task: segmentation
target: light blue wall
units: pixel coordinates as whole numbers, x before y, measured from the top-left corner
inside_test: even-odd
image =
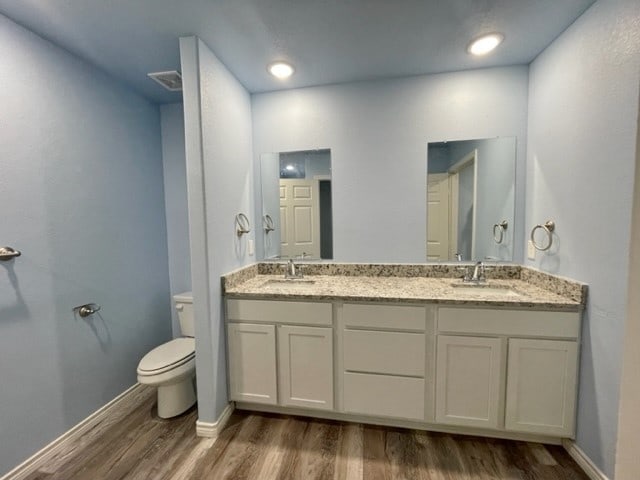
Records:
[[[0,198],[1,209],[0,244],[21,249],[22,257],[0,266],[0,476],[136,382],[136,367],[142,355],[171,337],[171,331],[159,113],[157,108],[91,66],[0,15],[0,90],[3,102],[0,117]],[[93,301],[103,306],[100,314],[83,320],[70,312],[74,306]]]
[[[584,322],[580,380],[577,443],[606,474],[612,477],[614,470],[621,360],[628,267],[631,212],[638,110],[638,91],[640,80],[640,3],[636,0],[613,0],[597,2],[543,52],[530,66],[529,127],[526,224],[527,232],[536,224],[551,219],[556,221],[555,247],[547,254],[538,254],[537,260],[527,262],[541,269],[587,282],[590,286],[588,305]]]
[[[198,386],[198,415],[201,422],[214,422],[228,403],[227,393],[225,336],[220,281],[220,276],[255,260],[248,253],[248,240],[254,240],[254,233],[259,224],[253,213],[253,183],[251,105],[249,94],[202,41],[194,37],[180,38],[182,70],[184,81],[185,124],[188,192],[189,198],[190,238],[192,257],[191,263],[196,329],[196,371]],[[247,214],[252,224],[251,235],[236,236],[235,215],[240,212]]]
[[[318,87],[252,95],[255,158],[257,162],[261,153],[326,148],[331,148],[334,233],[334,259],[340,261],[422,262],[426,260],[426,172],[427,144],[434,141],[517,136],[517,163],[516,232],[523,232],[525,156],[527,117],[528,68],[524,66],[509,67]],[[522,260],[523,240],[521,236],[515,245],[514,259]]]
[[[184,115],[182,103],[164,105],[160,107],[161,121],[163,169],[168,252],[170,290],[172,296],[191,290],[191,279],[189,233],[185,150]],[[172,321],[174,337],[180,336],[179,324],[176,312],[172,307]]]

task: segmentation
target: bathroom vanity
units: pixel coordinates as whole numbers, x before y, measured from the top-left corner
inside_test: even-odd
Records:
[[[488,274],[491,278],[485,286],[463,286],[454,267],[422,265],[381,265],[309,264],[304,280],[285,281],[280,273],[282,265],[265,263],[246,268],[223,278],[226,305],[230,399],[240,408],[417,428],[558,443],[561,438],[573,438],[575,431],[575,411],[581,313],[587,286],[518,266],[497,266]]]

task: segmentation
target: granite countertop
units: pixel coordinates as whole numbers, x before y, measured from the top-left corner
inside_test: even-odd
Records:
[[[425,302],[450,305],[495,306],[514,308],[530,308],[542,310],[581,311],[585,299],[556,294],[561,290],[551,283],[547,289],[528,281],[527,275],[519,275],[524,278],[489,279],[485,287],[457,287],[453,284],[462,284],[461,280],[449,277],[437,278],[422,276],[407,277],[403,276],[329,275],[306,275],[302,281],[285,281],[282,275],[260,274],[257,269],[253,275],[247,275],[225,286],[225,295],[229,298],[238,298],[330,301],[334,300],[351,301],[413,303]]]

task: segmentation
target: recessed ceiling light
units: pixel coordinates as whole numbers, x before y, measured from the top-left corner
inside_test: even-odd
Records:
[[[268,71],[274,76],[280,79],[285,79],[289,77],[293,74],[295,70],[294,70],[293,66],[285,62],[279,61],[268,65]]]
[[[468,46],[467,51],[472,54],[477,56],[481,56],[487,54],[495,49],[504,39],[504,35],[497,33],[490,33],[492,34],[484,35],[472,41]]]

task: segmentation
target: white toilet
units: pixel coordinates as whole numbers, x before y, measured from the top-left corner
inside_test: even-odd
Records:
[[[158,416],[162,418],[169,418],[181,414],[192,406],[196,401],[196,395],[194,386],[195,378],[195,350],[193,308],[193,298],[191,292],[186,292],[173,297],[178,315],[182,337],[170,341],[155,348],[145,355],[140,362],[137,369],[138,383],[159,387],[157,404]]]

